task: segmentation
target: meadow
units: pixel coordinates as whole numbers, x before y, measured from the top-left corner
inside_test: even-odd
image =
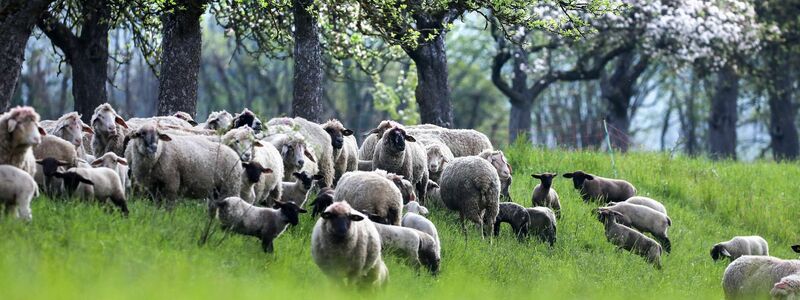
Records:
[[[548,298],[567,299],[719,299],[723,297],[720,281],[727,262],[714,263],[708,254],[712,245],[733,236],[759,234],[768,240],[773,257],[797,258],[788,246],[800,242],[800,185],[795,182],[800,176],[798,165],[769,162],[715,162],[660,153],[633,153],[616,156],[614,169],[607,153],[533,149],[519,144],[505,149],[514,170],[512,198],[516,202],[530,207],[530,193],[537,182],[529,174],[548,171],[561,173],[580,169],[603,176],[623,178],[633,183],[641,194],[664,202],[674,223],[669,232],[673,246],[672,253],[663,257],[663,270],[656,270],[639,257],[616,249],[605,240],[602,226],[590,212],[598,205],[583,203],[571,181],[559,176],[553,183],[561,198],[563,216],[558,225],[558,239],[553,249],[535,240],[520,243],[513,237],[508,226],[503,226],[500,237],[482,241],[477,229],[471,225],[469,239],[465,242],[455,213],[433,208],[430,218],[439,228],[443,246],[442,272],[437,278],[407,266],[395,256],[385,257],[390,273],[390,283],[380,291],[360,291],[336,286],[325,278],[310,257],[310,234],[315,220],[304,214],[300,223],[275,241],[275,255],[262,253],[258,239],[214,231],[206,245],[197,244],[206,223],[205,203],[188,199],[169,213],[142,199],[129,199],[131,214],[126,220],[96,204],[71,201],[54,201],[41,197],[33,201],[33,223],[26,224],[4,218],[0,223],[0,299],[211,299],[224,298],[267,299],[276,297],[341,299],[350,298],[409,299],[497,298],[512,299]]]

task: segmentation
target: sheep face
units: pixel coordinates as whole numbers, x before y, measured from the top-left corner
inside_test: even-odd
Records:
[[[428,168],[429,172],[436,173],[441,172],[444,168],[445,164],[449,162],[449,159],[444,156],[440,147],[438,145],[436,146],[428,147],[427,152],[428,164]]]
[[[68,171],[66,172],[55,172],[54,176],[63,180],[64,187],[70,196],[72,195],[77,188],[79,184],[84,183],[82,184],[93,185],[95,184],[90,180],[73,171]]]
[[[420,215],[427,215],[429,212],[427,208],[421,205],[416,201],[412,201],[408,203],[403,207],[407,210],[405,211],[409,212],[416,213]]]
[[[141,139],[141,142],[136,144],[137,145],[136,150],[139,154],[149,158],[155,158],[159,149],[159,142],[163,141],[166,142],[171,141],[171,139],[167,134],[159,133],[155,127],[149,124],[144,126],[135,133],[131,135],[131,139]]]
[[[416,200],[415,188],[411,182],[405,179],[400,175],[396,175],[389,179],[398,187],[401,192],[404,203],[408,203]]]
[[[582,171],[576,171],[572,173],[567,173],[563,174],[563,177],[567,178],[571,178],[573,181],[574,188],[579,190],[583,188],[584,182],[587,180],[593,180],[594,178],[592,175],[585,173]]]
[[[508,163],[502,151],[495,151],[490,155],[489,155],[487,159],[492,165],[496,169],[501,180],[506,180],[511,176],[512,170],[511,166]]]
[[[222,138],[222,142],[234,150],[239,156],[242,161],[250,161],[253,157],[254,147],[263,147],[263,145],[260,141],[256,139],[253,130],[248,127],[243,127],[246,129],[235,129],[230,131]]]
[[[116,170],[119,164],[128,166],[127,159],[119,157],[113,152],[109,152],[100,157],[90,163],[94,167],[105,167],[110,168]]]
[[[291,142],[286,144],[282,145],[280,152],[283,159],[284,165],[288,168],[298,170],[302,169],[305,162],[305,158],[307,158],[313,162],[316,162],[313,155],[307,150],[305,143],[301,142]]]
[[[41,136],[46,134],[42,128],[38,126],[39,115],[31,108],[25,107],[13,109],[8,113],[12,115],[7,119],[7,129],[11,139],[11,144],[13,148],[21,149],[25,149],[29,147],[33,147],[41,143]]]
[[[724,246],[720,244],[717,244],[711,249],[710,254],[711,256],[714,261],[718,261],[719,259],[727,257],[729,258],[731,255],[724,247]]]
[[[334,189],[327,187],[323,187],[318,193],[311,205],[313,208],[312,213],[312,217],[316,217],[319,214],[323,213],[326,208],[331,205],[334,201]]]
[[[262,174],[269,174],[273,172],[273,170],[269,168],[265,168],[257,162],[244,161],[246,162],[242,162],[242,166],[244,170],[244,173],[248,181],[252,183],[255,183],[259,181]]]
[[[173,116],[180,119],[187,121],[190,125],[195,126],[199,125],[198,124],[188,113],[181,111],[177,111]]]
[[[352,222],[358,222],[364,220],[364,216],[353,210],[349,204],[345,201],[341,202],[336,202],[329,206],[321,215],[323,222],[323,229],[326,233],[331,235],[335,239],[340,241],[346,239],[352,230]]]
[[[322,127],[328,134],[331,138],[331,144],[334,149],[342,149],[344,142],[344,137],[352,135],[353,131],[349,129],[344,128],[342,124],[338,120],[332,119],[325,123]]]
[[[273,208],[280,209],[282,214],[292,226],[296,226],[299,222],[299,214],[308,212],[306,210],[300,207],[292,201],[284,202],[278,201],[276,200]]]
[[[386,146],[387,144],[389,150],[396,153],[404,151],[406,146],[406,141],[410,142],[414,142],[416,141],[414,137],[407,134],[402,128],[394,127],[384,133],[383,137],[386,141]]]
[[[307,173],[303,171],[303,172],[296,173],[298,172],[293,173],[293,176],[299,180],[299,181],[303,186],[306,190],[310,189],[314,181],[323,179],[323,176],[318,174],[309,177]]]
[[[547,187],[553,186],[552,185],[552,183],[553,179],[558,175],[555,173],[543,173],[539,174],[532,174],[531,176],[536,179],[540,179],[542,186]]]
[[[246,109],[232,119],[232,128],[238,128],[243,126],[247,126],[253,129],[258,134],[262,129],[262,122],[255,115],[252,111]]]
[[[206,122],[205,129],[217,130],[230,127],[233,119],[232,115],[226,111],[222,111],[220,112],[214,112],[210,114]]]
[[[780,281],[774,284],[772,290],[769,292],[773,299],[788,299],[786,300],[797,299],[800,294],[800,274],[794,274],[781,278]]]
[[[63,166],[67,166],[71,164],[68,162],[49,157],[42,159],[36,160],[36,164],[42,165],[43,174],[47,177],[52,177],[57,171],[58,167]]]
[[[80,119],[80,115],[73,113],[75,115],[70,115],[67,119],[63,120],[63,123],[60,123],[59,127],[55,128],[54,133],[56,135],[78,147],[83,144],[83,134],[84,132],[92,134],[94,133],[91,127],[83,123]]]
[[[617,219],[621,217],[622,215],[621,213],[611,210],[603,208],[598,208],[597,211],[598,220],[605,225],[608,225],[613,223],[617,223]]]
[[[124,120],[118,115],[114,112],[110,105],[105,104],[100,107],[96,111],[92,117],[91,124],[95,132],[109,136],[117,136],[118,132],[116,126],[119,125],[125,128],[128,128],[128,126]]]

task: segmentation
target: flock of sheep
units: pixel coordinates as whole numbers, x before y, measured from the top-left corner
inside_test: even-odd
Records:
[[[223,229],[259,238],[265,252],[274,252],[273,243],[289,225],[297,225],[307,205],[318,218],[312,232],[311,257],[325,275],[341,283],[379,287],[387,281],[389,272],[381,257],[390,249],[413,265],[425,267],[433,274],[438,274],[442,247],[435,224],[426,218],[429,208],[444,208],[457,212],[466,239],[468,219],[476,224],[484,236],[499,235],[501,223],[508,223],[519,240],[535,237],[552,246],[557,240],[557,221],[562,216],[558,193],[552,187],[554,172],[531,175],[542,182],[533,188],[530,208],[508,201],[513,171],[502,151],[496,150],[484,134],[470,129],[448,129],[432,125],[407,126],[386,120],[369,132],[359,149],[353,132],[334,119],[320,125],[301,118],[274,118],[265,123],[247,109],[234,116],[224,111],[212,113],[204,123],[198,124],[188,114],[124,120],[108,103],[97,107],[88,126],[77,113],[68,113],[54,121],[41,121],[32,107],[16,107],[0,116],[0,146],[0,200],[7,214],[31,221],[30,201],[41,191],[54,198],[65,196],[111,203],[128,216],[127,198],[132,192],[149,198],[159,206],[172,207],[179,198],[207,199],[210,220],[219,220]],[[670,252],[672,246],[667,233],[672,223],[663,204],[655,200],[637,195],[637,189],[629,182],[576,171],[562,176],[571,180],[585,202],[604,203],[595,212],[611,244],[641,256],[660,270],[663,251]],[[715,261],[726,257],[732,261],[724,273],[723,286],[727,298],[772,297],[782,299],[800,298],[800,260],[784,260],[768,256],[768,244],[762,237],[738,237],[714,245],[710,254]],[[800,254],[800,244],[792,248]]]

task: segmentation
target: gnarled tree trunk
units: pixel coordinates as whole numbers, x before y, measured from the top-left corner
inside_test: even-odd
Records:
[[[14,94],[21,70],[24,57],[25,47],[32,31],[33,27],[40,18],[42,14],[53,0],[11,0],[0,3],[0,111],[6,111]]]
[[[198,76],[200,69],[202,38],[200,23],[200,17],[203,13],[205,8],[205,0],[181,0],[176,2],[176,7],[169,13],[165,13],[161,18],[163,26],[162,31],[163,36],[159,85],[159,93],[157,109],[159,115],[171,115],[178,111],[182,111],[194,116],[196,112],[198,85]]]
[[[316,17],[309,12],[309,6],[313,5],[314,0],[293,0],[293,10],[295,31],[294,36],[295,42],[293,55],[294,61],[294,77],[292,111],[293,116],[299,116],[315,122],[321,122],[323,111],[322,103],[323,89],[323,71],[322,51],[319,36],[319,31]]]
[[[444,38],[444,34],[440,34],[428,42],[420,45],[415,49],[406,49],[407,54],[416,64],[418,79],[415,95],[422,123],[427,123],[449,128],[453,126],[453,114],[450,99],[450,91],[448,83],[448,71],[446,53]]]
[[[736,158],[736,128],[738,116],[737,113],[737,102],[739,90],[739,76],[735,68],[732,64],[727,64],[721,68],[717,74],[717,80],[714,93],[711,99],[711,109],[709,118],[708,139],[709,154],[712,159]]]

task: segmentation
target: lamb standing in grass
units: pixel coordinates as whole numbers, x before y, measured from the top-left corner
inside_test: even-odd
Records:
[[[726,299],[750,299],[765,298],[769,297],[771,290],[775,288],[775,284],[781,282],[783,278],[794,275],[800,275],[800,260],[785,260],[769,256],[751,256],[745,255],[737,259],[728,265],[723,276],[722,283]]]
[[[661,260],[662,248],[656,241],[647,237],[641,233],[635,230],[617,223],[617,220],[621,217],[621,213],[604,208],[598,208],[598,219],[604,224],[605,232],[608,241],[620,248],[630,251],[645,258],[649,262],[654,264],[656,268],[661,269]]]
[[[297,203],[302,207],[305,203],[308,193],[312,187],[314,181],[318,181],[324,178],[320,175],[307,176],[309,175],[305,172],[293,173],[293,175],[296,179],[295,182],[281,182],[283,193],[282,198],[284,202],[291,201]]]
[[[353,131],[344,127],[341,122],[335,119],[332,119],[321,125],[322,127],[329,135],[331,139],[331,143],[333,150],[334,168],[335,172],[333,185],[335,185],[339,179],[345,172],[357,170],[358,166],[358,149],[355,137],[353,137]]]
[[[422,145],[416,142],[413,136],[406,134],[405,130],[400,126],[395,126],[386,131],[376,145],[375,152],[373,158],[373,167],[376,169],[382,169],[402,176],[416,186],[416,198],[423,202],[426,198],[428,179],[428,175],[427,156]]]
[[[109,168],[116,171],[119,176],[120,180],[122,184],[123,188],[130,188],[130,182],[128,176],[129,169],[127,159],[117,156],[114,152],[109,152],[90,163],[94,167],[104,167]]]
[[[362,285],[382,286],[388,280],[388,270],[382,259],[381,252],[381,239],[380,235],[372,222],[366,219],[364,215],[352,209],[347,201],[335,203],[326,208],[321,217],[316,223],[312,232],[311,247],[312,258],[319,268],[332,280],[343,283]]]
[[[270,253],[274,252],[273,241],[282,234],[289,225],[296,226],[299,222],[299,214],[308,212],[293,202],[287,202],[275,201],[273,208],[264,208],[251,205],[242,199],[237,197],[229,197],[216,202],[218,217],[223,228],[241,234],[260,238],[262,242],[262,248],[264,252]]]
[[[561,215],[560,211],[561,209],[558,193],[552,188],[553,179],[558,175],[555,173],[542,173],[540,174],[532,174],[531,176],[536,179],[538,179],[542,182],[534,187],[531,199],[532,203],[532,206],[541,206],[550,208],[554,211],[557,218],[560,219]]]
[[[500,228],[501,223],[507,223],[511,225],[514,234],[519,240],[523,240],[526,234],[527,228],[529,221],[529,214],[523,206],[512,202],[503,202],[499,204],[499,209],[494,226],[494,236],[499,236]]]
[[[494,167],[485,159],[475,156],[454,158],[442,172],[440,187],[440,197],[447,208],[459,212],[462,229],[466,235],[465,219],[469,219],[481,227],[483,236],[487,236],[493,233],[494,224],[499,208],[500,179]]]
[[[283,163],[283,158],[276,148],[270,143],[262,142],[256,139],[255,134],[251,128],[247,127],[241,127],[230,130],[222,136],[221,142],[234,150],[245,164],[243,164],[245,174],[243,174],[243,184],[241,197],[250,203],[260,203],[265,202],[267,206],[271,206],[275,200],[280,200],[282,196],[282,187],[281,183],[284,172]],[[297,200],[296,203],[302,203]]]
[[[33,198],[39,196],[38,187],[31,175],[20,169],[10,165],[0,165],[0,201],[4,206],[4,211],[6,216],[13,215],[17,218],[27,221],[32,221],[32,214],[30,204]]]
[[[0,139],[0,164],[8,164],[23,170],[33,177],[36,173],[36,160],[32,149],[38,145],[46,134],[42,128],[38,127],[39,115],[30,107],[16,107],[5,113],[0,116],[0,132],[4,133]]]
[[[576,172],[563,174],[563,177],[572,179],[575,189],[579,190],[582,198],[587,203],[591,200],[599,200],[603,203],[614,202],[622,202],[635,195],[637,191],[633,185],[626,181],[622,180],[605,178],[586,173],[582,171],[574,171]]]
[[[768,244],[766,240],[759,236],[737,236],[728,241],[717,243],[712,248],[710,253],[713,260],[716,261],[726,257],[733,261],[744,255],[757,255],[768,256],[769,254]]]
[[[650,208],[645,206],[625,202],[621,202],[605,208],[621,213],[621,216],[617,218],[618,223],[634,228],[644,233],[651,233],[663,246],[668,254],[671,250],[671,243],[668,236],[668,230],[671,225],[671,220],[668,216]]]
[[[348,201],[353,208],[359,211],[364,212],[381,217],[387,221],[389,225],[400,225],[400,221],[402,214],[403,201],[401,192],[393,182],[386,178],[386,176],[375,172],[354,171],[344,174],[336,187],[334,200],[335,202]]]
[[[108,199],[119,208],[124,216],[129,215],[124,189],[119,178],[116,171],[103,167],[98,168],[72,168],[64,172],[56,172],[55,176],[62,179],[66,190],[72,195],[76,195],[82,199],[95,199],[104,204]]]
[[[552,247],[557,240],[557,221],[554,213],[550,208],[544,207],[525,208],[530,220],[525,228],[524,226],[524,235],[527,236],[536,235],[540,240],[548,243]]]
[[[436,257],[441,258],[441,242],[439,238],[438,231],[434,224],[422,215],[428,214],[428,210],[423,206],[421,206],[415,201],[409,203],[405,206],[407,213],[402,217],[401,226],[415,229],[425,233],[432,237],[435,244],[434,250]]]
[[[403,253],[413,267],[423,265],[434,275],[438,273],[441,258],[439,255],[438,248],[432,236],[424,232],[411,228],[375,223],[375,226],[381,238],[381,247],[385,250],[396,249]]]

